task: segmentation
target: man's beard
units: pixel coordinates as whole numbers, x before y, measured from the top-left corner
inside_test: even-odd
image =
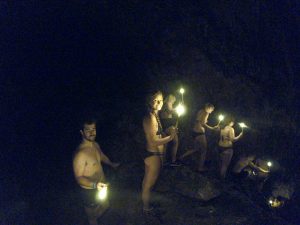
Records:
[[[91,142],[95,141],[96,137],[97,136],[91,136],[84,138],[89,141],[93,141]]]

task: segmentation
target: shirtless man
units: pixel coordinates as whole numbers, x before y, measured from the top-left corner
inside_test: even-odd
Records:
[[[206,128],[211,130],[215,130],[218,129],[218,125],[212,127],[207,124],[208,118],[210,114],[214,111],[214,107],[211,103],[206,103],[204,108],[198,111],[193,129],[194,146],[194,150],[188,151],[179,158],[182,159],[187,156],[197,151],[201,152],[200,153],[200,157],[199,159],[198,170],[199,172],[203,172],[207,170],[204,166],[206,158],[207,150],[207,141],[205,133]]]
[[[107,156],[103,153],[100,147],[96,141],[96,120],[91,120],[89,121],[85,121],[82,128],[80,132],[82,136],[82,142],[78,147],[75,153],[73,160],[73,169],[75,177],[77,182],[81,188],[81,194],[83,201],[86,213],[90,224],[97,224],[97,219],[108,209],[109,205],[109,201],[101,201],[97,199],[97,192],[105,183],[105,177],[101,163],[102,162],[109,165],[114,168],[118,167],[120,163],[115,163],[111,162]]]

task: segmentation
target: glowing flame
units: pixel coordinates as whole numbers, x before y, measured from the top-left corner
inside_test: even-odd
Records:
[[[218,118],[220,120],[218,121],[223,121],[224,119],[224,115],[220,114]]]
[[[179,92],[182,94],[186,91],[182,88],[180,88]]]
[[[102,185],[98,190],[98,198],[99,200],[103,200],[106,199],[107,195],[107,188],[108,190],[107,185]]]
[[[176,108],[176,111],[179,117],[185,113],[185,109],[184,105],[180,103]]]
[[[243,128],[247,128],[247,125],[246,124],[242,122],[243,123],[239,123],[240,127]]]
[[[269,204],[273,204],[273,201],[271,200],[269,200]]]
[[[267,162],[268,167],[271,167],[272,166],[272,162],[268,161],[270,162]]]

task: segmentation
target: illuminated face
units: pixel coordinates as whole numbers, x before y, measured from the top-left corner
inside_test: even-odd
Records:
[[[214,107],[207,107],[206,106],[205,111],[210,114],[211,113],[214,111]]]
[[[156,95],[153,99],[151,103],[151,106],[153,110],[157,111],[161,110],[161,109],[163,105],[163,97],[160,93],[159,95]]]
[[[227,125],[231,127],[234,126],[234,122],[232,121]]]
[[[82,137],[86,140],[91,141],[91,142],[95,141],[96,137],[96,124],[92,123],[94,124],[84,124],[84,126],[83,130],[81,130]]]
[[[174,96],[172,96],[169,101],[172,105],[173,104],[176,102],[176,97]]]

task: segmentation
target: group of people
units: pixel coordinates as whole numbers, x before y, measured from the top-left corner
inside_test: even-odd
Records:
[[[144,160],[145,168],[145,172],[142,187],[142,194],[143,208],[144,212],[148,212],[152,210],[150,203],[150,198],[151,190],[155,184],[160,172],[160,170],[164,162],[165,150],[168,143],[172,143],[172,160],[171,165],[178,165],[179,163],[176,156],[178,147],[177,120],[175,110],[173,106],[176,100],[175,96],[170,95],[163,101],[163,94],[159,91],[149,94],[146,101],[148,109],[148,114],[144,117],[143,124],[144,131],[146,138],[146,148]],[[241,138],[243,134],[243,128],[239,135],[235,137],[234,124],[234,118],[227,116],[223,123],[215,126],[210,126],[207,124],[209,116],[214,110],[214,106],[208,102],[204,108],[198,112],[196,118],[192,131],[194,142],[194,149],[186,152],[179,158],[181,159],[195,152],[199,153],[198,167],[196,171],[201,172],[207,171],[205,163],[207,152],[207,147],[206,130],[208,129],[220,131],[219,149],[220,155],[220,177],[224,179],[233,154],[233,143]]]
[[[150,94],[146,97],[147,113],[143,119],[143,128],[146,140],[146,149],[144,152],[144,177],[142,183],[142,192],[143,212],[146,213],[153,211],[150,202],[151,191],[159,176],[161,168],[165,162],[167,144],[171,149],[171,166],[177,166],[181,164],[177,157],[178,141],[177,126],[179,121],[173,106],[176,101],[175,96],[169,95],[164,101],[162,92],[157,91]],[[105,177],[102,166],[102,162],[114,168],[118,167],[119,163],[112,162],[103,152],[96,140],[96,120],[83,121],[80,131],[82,137],[82,141],[75,153],[73,159],[73,169],[76,180],[80,186],[81,194],[85,208],[90,224],[97,224],[97,218],[101,216],[109,206],[108,201],[99,202],[96,198],[97,193],[106,183]],[[192,131],[194,142],[194,149],[183,154],[180,158],[181,159],[194,152],[198,152],[199,157],[197,171],[202,172],[206,171],[205,163],[207,152],[207,147],[206,130],[209,129],[219,131],[220,137],[218,144],[220,159],[220,174],[221,178],[225,178],[230,163],[233,155],[233,143],[241,138],[243,134],[243,128],[239,135],[235,136],[234,125],[234,119],[228,116],[220,123],[215,126],[210,126],[207,124],[209,116],[214,110],[214,105],[207,103],[197,114],[195,122]],[[250,164],[251,160],[249,158],[241,162],[234,171],[239,174]]]

